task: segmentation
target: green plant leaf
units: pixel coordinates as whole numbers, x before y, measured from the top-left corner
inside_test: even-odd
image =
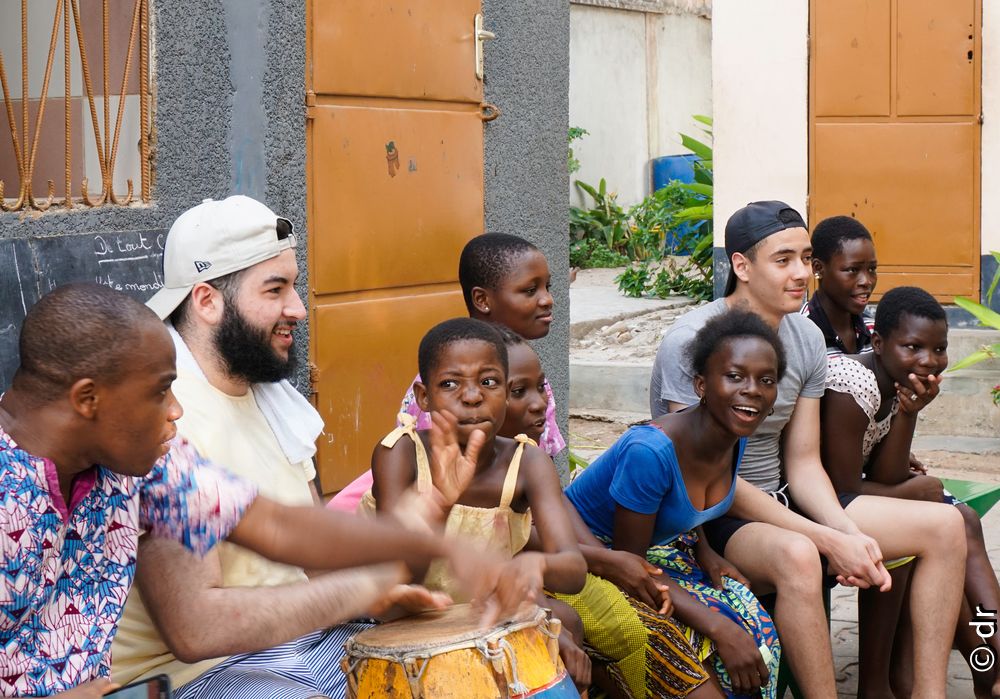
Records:
[[[967,311],[978,319],[981,324],[1000,330],[1000,314],[987,307],[968,298],[959,296],[955,298],[955,304]]]
[[[995,272],[987,293],[987,304],[991,304],[993,295],[1000,281],[1000,266],[998,268]],[[1000,252],[993,251],[991,254],[997,262],[1000,265]]]
[[[698,122],[706,125],[712,128],[713,124],[713,120],[712,117],[704,115],[693,115],[693,119]]]
[[[695,182],[696,183],[685,183],[680,185],[681,188],[688,191],[708,197],[712,197],[714,192],[714,188],[711,184],[707,184]]]
[[[580,180],[576,180],[575,185],[591,196],[596,202],[599,198],[599,195],[596,189],[592,186]]]
[[[947,372],[957,371],[978,363],[987,359],[993,358],[1000,354],[1000,343],[996,343],[989,348],[978,350],[965,357],[954,365],[948,368]]]
[[[713,155],[712,148],[698,140],[686,135],[682,134],[681,135],[682,144],[687,148],[704,160],[712,160]]]

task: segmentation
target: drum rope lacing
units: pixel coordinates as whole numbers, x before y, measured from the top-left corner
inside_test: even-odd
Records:
[[[475,644],[478,649],[491,663],[502,659],[505,654],[511,668],[512,679],[508,684],[510,691],[516,694],[525,694],[529,692],[529,688],[525,684],[520,681],[518,671],[516,654],[510,643],[505,639],[499,639],[497,643],[498,649],[492,650],[486,642],[482,642]]]

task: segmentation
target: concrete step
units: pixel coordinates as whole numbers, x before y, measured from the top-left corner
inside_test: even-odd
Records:
[[[988,438],[1000,436],[1000,409],[990,401],[990,389],[1000,383],[1000,360],[993,359],[982,362],[969,369],[946,373],[940,396],[921,413],[917,434]],[[570,356],[570,411],[576,413],[596,410],[648,415],[649,407],[648,387],[652,368],[652,362],[600,362],[575,360]],[[1000,332],[982,329],[954,329],[949,334],[949,357],[953,363],[984,345],[1000,342]]]

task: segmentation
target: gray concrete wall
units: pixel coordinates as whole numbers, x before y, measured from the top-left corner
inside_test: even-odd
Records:
[[[521,0],[483,0],[487,28],[498,36],[487,44],[485,56],[485,98],[502,109],[502,116],[486,125],[485,140],[486,231],[517,234],[536,243],[547,256],[552,276],[555,316],[548,338],[535,343],[555,393],[562,430],[567,434],[568,384],[569,301],[568,287],[567,154],[569,54],[569,6],[567,2],[525,3]],[[562,457],[557,465],[565,473],[566,460]]]
[[[153,4],[153,72],[155,88],[154,125],[156,134],[152,204],[147,206],[105,207],[31,215],[0,213],[0,239],[77,235],[84,236],[111,232],[158,231],[167,229],[179,213],[206,197],[221,198],[239,192],[259,198],[295,223],[300,241],[305,241],[305,111],[304,106],[305,0],[173,0]],[[14,309],[6,305],[0,309],[0,325],[21,322]],[[304,297],[306,288],[305,244],[299,247],[301,277],[298,286]],[[45,290],[42,284],[26,290],[28,307]],[[305,356],[307,333],[299,334],[300,353]]]

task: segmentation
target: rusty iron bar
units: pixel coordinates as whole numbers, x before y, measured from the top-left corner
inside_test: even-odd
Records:
[[[149,31],[148,0],[139,0],[142,7],[139,50],[140,70],[140,158],[141,165],[140,194],[142,201],[147,202],[151,199],[151,165],[149,149],[150,111],[150,88],[148,71]]]
[[[124,115],[125,98],[136,37],[139,33],[139,27],[141,8],[141,0],[137,0],[134,7],[133,16],[123,75],[116,121],[112,143],[108,172],[113,173],[117,156],[121,125]],[[133,200],[133,186],[132,179],[127,179],[127,194],[124,201],[120,201],[113,190],[113,183],[108,181],[108,189],[112,202],[117,204],[126,205]],[[105,104],[108,104],[108,95],[105,95]]]
[[[72,208],[72,183],[71,179],[72,151],[71,94],[71,28],[69,0],[61,0],[63,7],[64,29],[64,142],[65,179],[64,184],[64,208]]]
[[[61,204],[67,208],[74,208],[72,173],[71,33],[75,28],[84,82],[85,94],[89,107],[101,176],[101,193],[96,199],[90,196],[86,177],[82,178],[80,198],[84,205],[93,207],[105,204],[129,205],[134,199],[133,180],[127,179],[127,193],[122,197],[113,192],[113,179],[121,136],[128,79],[134,65],[134,53],[138,49],[140,126],[139,140],[141,180],[140,200],[150,202],[152,176],[150,144],[151,118],[149,60],[149,0],[135,0],[113,133],[110,104],[110,19],[109,0],[104,0],[102,9],[103,127],[96,106],[94,87],[90,72],[78,0],[57,0],[37,116],[32,130],[29,117],[28,52],[28,29],[27,0],[21,1],[22,76],[20,130],[15,116],[2,51],[0,51],[0,83],[19,181],[17,200],[8,200],[4,197],[5,183],[0,179],[0,211],[36,210],[44,211],[51,207],[55,198],[54,180],[47,179],[47,195],[44,199],[36,198],[33,191],[33,180],[55,54],[62,23],[64,64],[64,196]]]

